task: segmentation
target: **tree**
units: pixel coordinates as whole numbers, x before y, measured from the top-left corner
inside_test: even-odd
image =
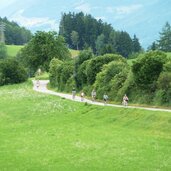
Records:
[[[63,62],[60,60],[55,58],[51,60],[50,65],[49,74],[49,78],[51,86],[56,87],[59,85],[60,81],[59,77],[60,75],[59,69]]]
[[[171,27],[169,23],[167,21],[165,25],[163,28],[161,33],[160,34],[160,39],[158,41],[160,51],[161,50],[167,52],[171,52]]]
[[[155,41],[151,44],[153,45],[150,45],[147,49],[149,52],[150,50],[154,51],[158,49],[158,45]]]
[[[118,34],[116,37],[116,52],[123,56],[127,58],[133,51],[132,40],[128,33],[126,32],[121,31],[121,32],[116,33]]]
[[[96,57],[91,59],[87,66],[86,70],[87,74],[87,80],[89,85],[91,85],[95,82],[96,76],[102,69],[103,65],[106,64],[107,64],[112,61],[123,61],[124,63],[125,59],[121,56],[119,55],[109,54],[104,54],[106,55]]]
[[[94,56],[91,48],[89,48],[86,50],[81,51],[79,55],[75,60],[75,69],[74,67],[75,71],[75,75],[74,73],[75,77],[75,80],[77,88],[79,88],[83,85],[81,84],[85,81],[81,81],[84,80],[84,72],[82,72],[82,68],[83,68],[82,64],[86,61],[87,61],[93,58],[93,56]],[[86,67],[85,65],[84,67]]]
[[[116,98],[117,93],[119,89],[122,85],[125,80],[126,79],[121,78],[121,76],[120,76],[124,69],[125,70],[128,72],[128,64],[122,61],[113,61],[109,63],[105,65],[104,64],[102,71],[97,74],[96,79],[94,86],[96,89],[97,93],[97,97],[102,97],[102,95],[106,92],[108,92],[108,96],[110,93],[110,100],[112,94],[114,98],[115,96]],[[115,84],[116,86],[113,89],[113,87]],[[123,75],[127,76],[127,74],[125,74]],[[115,94],[114,96],[113,94],[113,93]]]
[[[102,34],[98,36],[96,42],[95,41],[96,47],[96,53],[99,55],[103,55],[104,54],[103,51],[104,53],[105,42],[105,38],[104,34]]]
[[[68,49],[65,44],[63,37],[59,36],[58,36],[56,32],[47,32],[37,31],[31,40],[21,51],[18,58],[24,63],[26,67],[28,67],[32,74],[33,73],[39,68],[42,68],[47,71],[49,70],[49,65],[50,61],[54,58],[56,58],[60,60],[66,60],[70,58],[70,53]]]
[[[155,91],[156,87],[156,82],[159,76],[163,69],[163,66],[166,61],[166,56],[164,53],[157,51],[151,51],[147,53],[141,58],[140,58],[136,61],[134,63],[132,67],[132,71],[134,76],[134,80],[137,86],[141,88],[142,89],[147,90],[152,92]]]
[[[138,39],[134,33],[134,36],[132,40],[133,52],[136,52],[134,53],[139,52],[141,51],[141,46]]]
[[[71,38],[73,45],[77,47],[77,51],[78,49],[79,37],[78,32],[74,31],[72,31],[71,36]]]
[[[74,82],[73,75],[73,71],[74,67],[72,59],[71,61],[67,61],[63,62],[57,59],[53,59],[50,64],[50,71],[49,69],[50,77],[50,82],[52,86],[57,88],[61,91],[65,90],[69,90],[70,89],[71,91],[71,85],[70,87],[71,82]]]
[[[16,61],[17,60],[11,59],[5,59],[0,62],[0,85],[12,84],[19,83],[26,81],[28,77],[27,74],[27,73],[23,66]]]
[[[100,55],[102,55],[106,53],[112,53],[116,52],[124,56],[124,57],[128,57],[133,51],[132,44],[132,40],[127,32],[123,32],[115,31],[111,25],[103,22],[102,20],[97,20],[90,15],[89,14],[85,15],[83,12],[77,13],[73,13],[69,12],[68,14],[64,13],[61,18],[59,30],[59,34],[65,37],[66,42],[70,48],[75,48],[75,46],[71,37],[71,32],[72,34],[73,30],[78,33],[79,37],[78,38],[79,45],[79,49],[83,49],[86,47],[91,47],[91,48],[95,54],[96,53]],[[138,39],[136,36],[135,45],[135,50],[138,51],[139,49],[139,44]]]
[[[7,49],[4,43],[0,43],[0,59],[5,59],[7,56]]]

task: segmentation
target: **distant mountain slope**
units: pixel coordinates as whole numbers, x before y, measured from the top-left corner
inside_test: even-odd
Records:
[[[26,43],[31,39],[32,35],[31,31],[23,27],[20,27],[17,23],[12,21],[11,23],[5,16],[5,18],[1,18],[0,16],[0,25],[4,25],[4,29],[5,43],[9,45],[13,44],[16,45],[22,45]]]

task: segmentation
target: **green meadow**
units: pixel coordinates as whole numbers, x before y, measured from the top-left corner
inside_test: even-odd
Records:
[[[70,52],[72,57],[73,58],[78,56],[80,51],[79,50],[69,49]]]
[[[7,49],[7,54],[9,57],[13,57],[16,56],[20,49],[24,47],[25,46],[19,45],[6,45]]]
[[[71,101],[55,96],[39,93],[33,91],[31,81],[23,84],[4,86],[0,87],[0,170],[7,171],[22,171],[26,170],[35,171],[63,171],[78,171],[115,171],[163,171],[167,171],[171,170],[171,113],[167,112],[159,112],[136,109],[121,108],[117,108],[106,106],[97,106]]]
[[[20,49],[21,51],[21,48],[25,47],[21,45],[6,45],[7,49],[7,54],[9,57],[13,57],[16,56],[19,51]],[[69,49],[70,52],[72,57],[73,58],[77,56],[78,56],[79,52],[78,50]]]

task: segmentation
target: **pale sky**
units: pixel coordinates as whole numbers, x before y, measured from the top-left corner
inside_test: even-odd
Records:
[[[132,38],[135,33],[144,48],[148,46],[154,41],[159,38],[159,33],[167,20],[171,25],[171,0],[121,0],[83,0],[22,0],[0,0],[0,17],[6,17],[10,20],[15,21],[22,26],[24,26],[34,32],[38,30],[43,30],[47,31],[50,30],[54,30],[58,31],[59,27],[60,17],[61,19],[61,13],[65,12],[68,13],[69,11],[74,12],[78,12],[82,11],[85,13],[90,14],[97,19],[101,19],[106,22],[112,25],[115,30],[120,30],[127,31]]]

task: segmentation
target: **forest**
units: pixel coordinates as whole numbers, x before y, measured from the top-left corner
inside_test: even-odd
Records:
[[[117,53],[125,57],[127,57],[134,53],[139,53],[142,49],[142,48],[139,42],[139,39],[134,34],[133,38],[125,31],[118,31],[113,28],[110,24],[104,22],[100,19],[98,20],[93,17],[90,15],[86,14],[86,16],[83,12],[77,13],[70,13],[72,12],[68,13],[69,14],[64,13],[61,18],[59,29],[59,34],[63,36],[64,37],[66,42],[69,47],[75,49],[80,50],[84,49],[90,46],[94,53],[98,55],[102,55],[108,53]]]
[[[31,31],[23,27],[19,26],[16,22],[12,21],[9,21],[6,17],[2,18],[0,16],[0,20],[1,30],[3,26],[4,32],[4,38],[5,44],[10,45],[23,45],[25,44],[31,39],[32,35]]]

